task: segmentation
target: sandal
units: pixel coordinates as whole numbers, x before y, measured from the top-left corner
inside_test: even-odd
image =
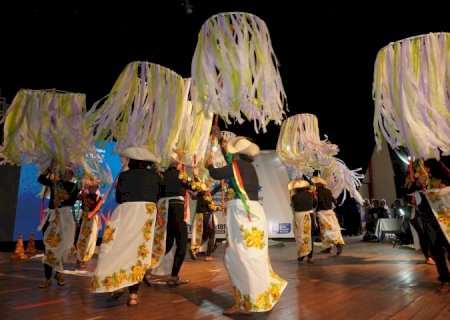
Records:
[[[177,276],[178,277],[172,278],[167,279],[165,284],[169,286],[175,286],[183,284],[185,284],[189,283],[189,280],[181,279]]]
[[[43,283],[39,285],[39,288],[46,288],[50,286],[51,286],[51,281],[50,279],[46,279]]]
[[[314,263],[313,258],[308,258],[307,261],[309,263]]]
[[[129,294],[129,297],[127,302],[127,306],[131,307],[133,306],[137,306],[138,304],[138,294],[136,293],[131,293],[133,294]]]
[[[189,253],[192,260],[196,260],[197,259],[196,256],[196,250],[194,249],[189,249]]]
[[[147,278],[147,274],[145,274],[142,281],[143,282],[147,285],[150,286],[152,285],[151,282],[152,281]]]
[[[125,293],[125,290],[121,289],[114,291],[107,297],[106,301],[109,302],[117,300]]]
[[[216,259],[214,257],[210,256],[206,256],[205,259],[205,261],[215,261]]]
[[[450,292],[450,283],[448,282],[441,282],[441,285],[437,288],[435,289],[435,293],[440,294],[446,294]]]
[[[339,244],[336,245],[337,249],[337,251],[336,255],[340,255],[342,253],[343,249],[343,247],[344,245],[339,243]]]
[[[65,285],[66,283],[62,274],[58,272],[59,273],[56,273],[54,277],[56,280],[58,285],[61,286]]]

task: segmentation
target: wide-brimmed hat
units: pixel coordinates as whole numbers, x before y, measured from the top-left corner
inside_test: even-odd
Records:
[[[258,155],[260,153],[260,149],[259,146],[244,137],[239,136],[231,139],[227,144],[227,151],[232,154],[238,153],[253,157]]]
[[[305,180],[291,180],[288,185],[288,190],[290,191],[294,189],[302,188],[306,188],[310,186],[309,182]]]
[[[135,147],[137,146],[134,147],[130,147],[123,150],[119,153],[121,156],[129,159],[145,161],[155,162],[159,163],[161,158],[156,156],[145,147],[143,146]]]
[[[170,155],[171,160],[177,162],[184,162],[185,160],[185,155],[183,151],[184,150],[178,149],[174,149]]]
[[[326,180],[323,179],[319,177],[314,177],[310,180],[315,184],[320,184],[325,185],[327,184]]]

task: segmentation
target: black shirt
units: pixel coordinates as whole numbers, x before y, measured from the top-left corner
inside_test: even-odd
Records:
[[[333,196],[332,197],[332,192],[328,189],[322,186],[318,186],[317,189],[317,198],[318,204],[317,209],[318,211],[323,210],[332,210],[333,208],[333,204],[335,204],[335,200]]]
[[[259,182],[256,170],[251,162],[247,160],[241,159],[237,159],[236,161],[244,184],[244,188],[249,197],[250,200],[254,201],[258,201]],[[232,165],[228,163],[228,165],[221,168],[214,168],[212,165],[208,167],[209,173],[212,178],[218,180],[226,179],[230,179],[234,177]]]
[[[82,198],[83,210],[85,211],[89,211],[89,212],[95,209],[95,208],[102,198],[102,197],[95,193],[87,193],[89,194],[85,194]]]
[[[308,191],[309,190],[299,190],[292,195],[291,200],[295,212],[297,212],[312,211],[314,207],[314,195],[313,193]]]
[[[214,205],[215,206],[213,201],[212,201],[211,197],[219,191],[221,187],[222,186],[218,185],[208,194],[207,192],[200,192],[194,197],[193,198],[197,200],[196,208],[196,212],[199,213],[204,213],[221,210],[221,208],[216,209],[218,210],[213,210],[210,206],[210,205]]]
[[[421,200],[420,204],[416,206],[416,216],[422,219],[434,222],[438,222],[437,221],[427,199],[422,187],[414,182],[408,189],[407,187],[407,192],[412,193],[418,190]],[[413,195],[410,200],[415,196]]]
[[[118,178],[116,190],[116,203],[131,202],[137,202],[141,201],[148,202],[152,202],[157,203],[159,191],[160,188],[161,178],[155,169],[136,168],[121,172]]]
[[[45,174],[41,174],[38,178],[38,182],[50,188],[51,193],[50,200],[48,208],[51,209],[55,209],[54,201],[55,193],[55,186],[56,188],[56,192],[59,196],[60,200],[60,204],[59,207],[72,206],[74,205],[77,199],[78,194],[80,191],[75,183],[68,181],[57,180],[55,185],[53,180],[49,179]]]
[[[188,182],[184,183],[179,177],[180,171],[175,167],[170,167],[164,172],[164,176],[161,188],[161,197],[175,197],[180,196],[184,197],[187,188],[192,190],[191,183]]]
[[[417,215],[422,219],[427,220],[431,222],[437,223],[436,217],[435,216],[429,204],[428,200],[423,192],[419,192],[421,198],[421,202],[420,203],[417,207]]]

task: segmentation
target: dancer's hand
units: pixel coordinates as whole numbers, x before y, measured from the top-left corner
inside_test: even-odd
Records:
[[[193,169],[193,172],[194,178],[198,178],[199,176],[199,169],[196,165]]]
[[[208,167],[213,165],[213,158],[210,156],[207,160],[205,166]]]

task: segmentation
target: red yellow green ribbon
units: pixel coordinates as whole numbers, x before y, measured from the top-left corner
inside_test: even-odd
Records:
[[[247,214],[249,221],[251,221],[250,212],[249,205],[248,207],[248,202],[249,198],[244,188],[244,184],[240,173],[239,168],[235,159],[232,160],[232,165],[234,177],[231,180],[233,186],[238,196],[241,200],[247,213]]]

